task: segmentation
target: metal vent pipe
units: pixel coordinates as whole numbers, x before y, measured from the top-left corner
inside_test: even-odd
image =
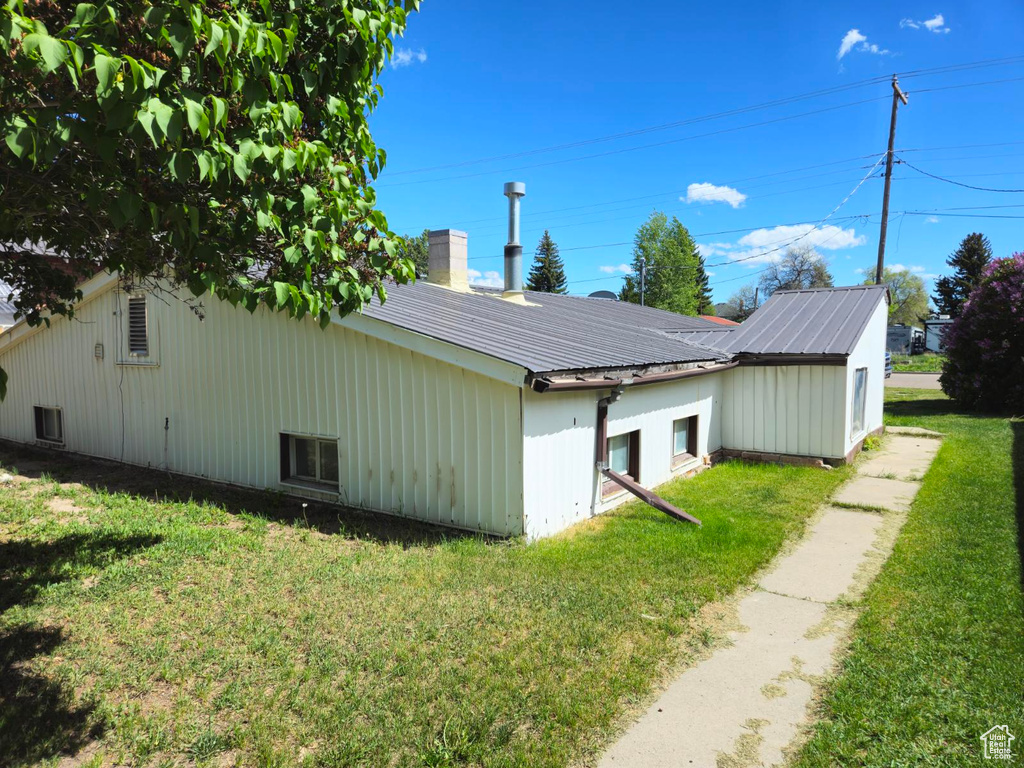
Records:
[[[525,184],[521,182],[509,182],[504,184],[504,195],[508,197],[509,202],[508,225],[508,241],[504,248],[504,295],[510,295],[522,294],[523,289],[522,268],[522,246],[520,242],[520,200],[525,194]]]

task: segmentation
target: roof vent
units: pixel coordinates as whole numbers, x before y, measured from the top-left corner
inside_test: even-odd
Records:
[[[521,182],[509,182],[504,184],[504,195],[509,199],[508,218],[508,242],[504,248],[504,298],[517,298],[522,297],[523,290],[522,271],[522,247],[520,243],[520,200],[525,194],[525,184]]]

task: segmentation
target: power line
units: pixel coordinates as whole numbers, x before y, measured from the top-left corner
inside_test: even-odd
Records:
[[[980,191],[1003,193],[1023,193],[1024,189],[1010,189],[988,188],[966,184],[930,173],[919,168],[900,158],[898,162],[927,177],[964,188]]]

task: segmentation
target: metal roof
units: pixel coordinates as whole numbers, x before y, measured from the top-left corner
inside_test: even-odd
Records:
[[[14,324],[14,315],[17,310],[13,301],[13,289],[5,283],[0,282],[0,326],[6,327]]]
[[[631,368],[679,363],[728,360],[731,355],[665,334],[666,330],[698,330],[714,324],[695,318],[616,301],[530,292],[524,294],[529,306],[500,299],[500,292],[482,289],[462,293],[423,281],[414,284],[389,286],[384,305],[375,300],[364,309],[364,315],[452,344],[519,365],[534,373],[581,370]]]
[[[690,341],[711,345],[725,352],[739,354],[850,355],[879,302],[887,300],[887,286],[881,285],[844,287],[777,291],[747,320],[727,333],[708,338],[708,334],[673,334]]]

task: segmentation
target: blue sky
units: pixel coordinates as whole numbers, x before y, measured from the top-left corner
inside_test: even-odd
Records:
[[[388,153],[388,165],[376,183],[380,205],[397,233],[454,227],[469,232],[470,265],[483,283],[500,277],[506,206],[501,183],[512,180],[526,182],[522,241],[528,258],[546,227],[562,250],[572,294],[619,288],[637,226],[656,208],[681,218],[706,254],[718,302],[756,279],[773,249],[792,241],[813,245],[827,258],[838,285],[856,283],[876,258],[882,188],[879,167],[824,225],[808,233],[855,189],[887,147],[891,89],[887,81],[857,85],[898,71],[911,103],[899,112],[897,154],[924,171],[978,187],[1024,189],[1024,5],[1017,0],[976,3],[785,3],[646,3],[472,2],[468,0],[425,0],[397,45],[397,56],[381,79],[386,94],[370,123],[376,140]],[[997,256],[1024,249],[1024,217],[1024,209],[1024,195],[963,189],[898,164],[895,168],[886,263],[905,265],[931,281],[962,237],[973,230],[988,234]],[[1008,57],[1014,62],[913,75],[909,73]],[[757,105],[830,89],[843,89],[754,110]],[[745,111],[711,119],[697,119],[735,110]]]

